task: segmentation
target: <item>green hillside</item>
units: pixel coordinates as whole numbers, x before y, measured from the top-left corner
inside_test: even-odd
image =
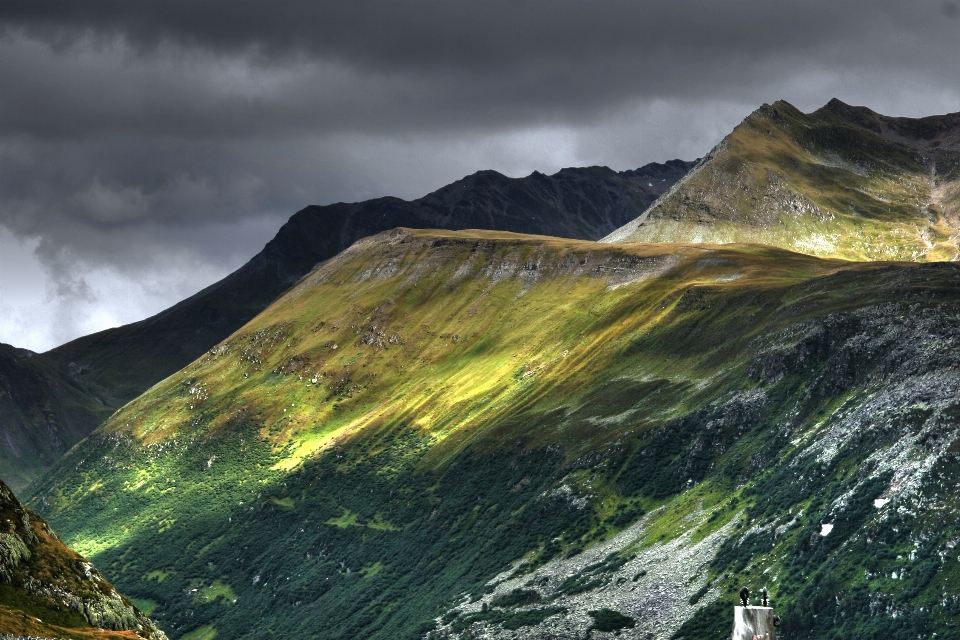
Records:
[[[483,632],[492,637],[577,637],[615,627],[625,636],[667,638],[683,623],[680,638],[709,638],[729,631],[729,609],[741,584],[767,585],[794,638],[923,637],[956,624],[960,524],[956,516],[960,342],[960,269],[951,264],[846,264],[759,246],[610,245],[487,232],[397,231],[366,239],[320,267],[239,332],[117,413],[32,488],[33,502],[76,548],[93,559],[175,638],[393,638]]]
[[[27,636],[34,638],[67,638],[71,640],[165,640],[166,636],[126,598],[120,595],[106,579],[85,559],[66,547],[44,521],[28,509],[23,507],[4,483],[0,481],[0,637]]]
[[[762,107],[741,122],[691,173],[658,199],[644,214],[604,239],[613,242],[755,242],[820,256],[859,260],[956,260],[960,241],[960,114],[913,119],[884,117],[863,107],[852,107],[835,99],[822,108],[807,115],[782,100]]]
[[[60,456],[104,421],[114,411],[87,391],[78,380],[81,370],[76,364],[62,367],[45,356],[0,343],[0,478],[17,492],[58,460]]]
[[[597,240],[642,213],[653,200],[687,173],[695,163],[673,160],[663,164],[651,163],[635,170],[617,172],[605,167],[567,168],[549,176],[536,172],[524,178],[510,178],[494,171],[479,171],[414,201],[387,197],[358,202],[305,207],[290,217],[264,249],[235,272],[176,305],[142,321],[84,336],[43,354],[66,370],[71,362],[80,367],[80,381],[114,409],[137,397],[157,382],[181,369],[257,315],[317,264],[332,257],[362,238],[398,227],[453,229],[477,228]]]

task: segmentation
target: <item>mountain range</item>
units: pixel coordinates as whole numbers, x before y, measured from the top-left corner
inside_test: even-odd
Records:
[[[221,283],[153,319],[177,336],[195,330],[200,300],[241,299],[237,282],[285,282],[261,308],[176,370],[157,378],[29,485],[27,502],[173,638],[605,638],[706,639],[728,635],[739,588],[768,588],[786,638],[950,638],[960,623],[960,509],[955,490],[960,474],[960,268],[953,259],[955,114],[907,121],[833,101],[809,115],[781,102],[761,107],[695,166],[673,164],[674,185],[647,194],[650,206],[615,231],[611,210],[626,210],[628,188],[591,190],[597,180],[654,186],[654,179],[600,169],[577,170],[580,205],[564,205],[563,228],[416,229],[384,214],[382,227],[351,221],[357,237],[324,225],[321,210],[349,221],[372,204],[336,205],[296,214],[261,255]],[[130,335],[130,346],[149,335],[147,322],[36,356],[14,351],[19,366],[55,367],[83,397],[116,404],[137,389],[110,386],[126,352],[110,335]],[[565,172],[515,181],[480,173],[421,200],[466,222],[494,209],[518,225],[544,223],[498,184],[522,185],[526,191]],[[276,264],[307,264],[313,248],[299,253],[297,241],[310,248],[328,242],[332,253],[299,271]]]
[[[18,490],[102,422],[107,415],[186,365],[250,320],[319,262],[332,257],[360,238],[399,226],[450,229],[478,228],[542,234],[596,240],[640,214],[654,199],[686,173],[695,163],[676,160],[661,164],[652,163],[635,170],[616,172],[604,167],[563,170],[549,177],[536,172],[526,178],[512,179],[493,171],[478,172],[415,201],[387,197],[359,203],[308,207],[294,214],[262,251],[232,274],[167,310],[142,321],[79,338],[41,355],[0,344],[0,387],[5,393],[0,418],[0,468],[6,468],[5,479]],[[16,382],[25,375],[31,376],[29,381]]]
[[[656,637],[679,629],[692,638],[727,630],[730,599],[743,583],[766,583],[784,616],[802,637],[896,623],[920,631],[953,618],[940,593],[955,564],[952,479],[955,467],[960,268],[950,264],[848,263],[756,246],[611,245],[499,233],[395,230],[363,240],[319,267],[241,330],[119,411],[34,485],[34,500],[80,551],[96,558],[124,591],[149,603],[167,632],[242,637],[394,638],[481,630],[496,637],[581,637],[596,621],[589,612],[610,611]],[[904,619],[871,616],[879,593],[886,608],[915,612]],[[831,606],[836,590],[851,594],[840,607]],[[260,626],[249,628],[249,612],[258,611]]]

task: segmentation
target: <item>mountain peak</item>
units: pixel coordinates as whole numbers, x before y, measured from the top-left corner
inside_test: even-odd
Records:
[[[747,117],[697,167],[632,222],[605,238],[612,242],[759,242],[821,256],[860,260],[954,260],[960,257],[960,243],[957,239],[960,217],[960,113],[916,119],[884,116],[862,106],[851,106],[835,98],[813,113],[803,113],[785,100],[763,105]]]
[[[850,105],[836,98],[832,98],[826,105],[811,114],[813,117],[829,114],[848,124],[868,130],[874,133],[881,134],[883,130],[882,121],[887,118],[866,107]]]
[[[744,119],[742,125],[755,125],[765,121],[772,121],[781,125],[785,123],[787,119],[802,118],[804,114],[792,104],[784,100],[778,100],[771,104],[767,103],[763,104]]]

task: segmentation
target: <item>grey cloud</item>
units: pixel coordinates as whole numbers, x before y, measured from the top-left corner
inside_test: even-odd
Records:
[[[23,28],[64,48],[83,34],[122,35],[141,50],[154,49],[169,41],[185,47],[240,53],[253,47],[265,58],[303,53],[354,62],[376,69],[451,67],[460,70],[511,67],[539,57],[574,61],[626,51],[646,53],[664,49],[672,53],[734,51],[742,55],[789,50],[811,52],[824,43],[841,38],[857,39],[857,32],[878,24],[884,29],[935,28],[936,13],[953,3],[850,0],[841,3],[818,0],[773,3],[760,0],[731,0],[724,3],[682,0],[607,0],[595,4],[573,0],[489,0],[485,2],[453,2],[446,0],[323,2],[308,1],[264,3],[251,0],[192,2],[188,0],[157,0],[132,3],[120,0],[66,4],[54,1],[7,0],[0,15],[8,26]]]
[[[945,6],[938,2],[764,2],[753,0],[722,2],[595,2],[549,1],[452,2],[183,2],[5,3],[0,18],[6,27],[0,83],[17,88],[0,101],[0,128],[41,134],[78,135],[94,131],[123,130],[232,135],[302,131],[431,131],[551,122],[580,122],[601,117],[607,109],[638,99],[716,96],[731,97],[759,91],[774,78],[820,68],[872,69],[889,78],[902,74],[952,77],[960,61],[955,23],[940,20]]]

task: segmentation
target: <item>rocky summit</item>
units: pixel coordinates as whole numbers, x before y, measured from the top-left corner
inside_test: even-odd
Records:
[[[955,260],[960,246],[960,113],[916,119],[885,117],[866,108],[850,106],[835,99],[817,111],[806,115],[784,101],[762,106],[743,121],[684,178],[655,201],[641,216],[605,238],[611,242],[755,242],[815,255],[856,260]]]
[[[951,637],[960,623],[956,586],[960,577],[960,519],[955,488],[960,478],[960,267],[952,263],[846,262],[757,245],[609,244],[495,232],[396,230],[363,239],[317,268],[245,326],[117,412],[31,487],[31,503],[174,638],[208,638],[716,638],[729,634],[740,587],[766,588],[790,638]]]
[[[21,505],[4,483],[0,481],[0,638],[27,637],[81,640],[166,640],[166,636],[129,600],[123,596],[85,559],[66,547],[43,519]]]

